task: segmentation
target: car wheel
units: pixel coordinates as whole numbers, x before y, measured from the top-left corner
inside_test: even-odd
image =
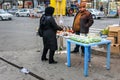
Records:
[[[30,14],[27,14],[27,17],[30,17]]]
[[[0,21],[4,20],[3,19],[0,15]]]
[[[19,14],[17,12],[16,16],[19,17]]]
[[[98,19],[101,19],[101,17],[98,17]]]
[[[12,18],[9,18],[9,20],[12,20]]]
[[[93,19],[96,19],[96,16],[94,15],[92,15]]]

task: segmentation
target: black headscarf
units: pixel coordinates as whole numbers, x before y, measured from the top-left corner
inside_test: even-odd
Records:
[[[48,6],[45,10],[45,15],[48,16],[52,16],[54,12],[54,8],[49,6],[49,8]]]

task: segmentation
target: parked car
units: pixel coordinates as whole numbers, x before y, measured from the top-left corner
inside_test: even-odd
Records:
[[[0,9],[0,21],[3,20],[12,20],[13,16],[13,15],[7,12],[2,9]]]
[[[19,9],[9,9],[8,12],[9,13],[14,15],[18,10]]]
[[[34,8],[34,11],[38,13],[44,14],[45,10],[41,8]]]
[[[37,9],[38,9],[37,13],[44,13],[45,11],[45,7],[43,6],[38,6]]]
[[[88,12],[92,12],[91,13],[94,19],[99,19],[105,17],[105,16],[104,12],[100,11],[96,9],[91,8],[86,10],[90,11]]]
[[[31,9],[30,12],[30,17],[39,18],[43,15],[41,13],[37,13],[34,9]]]
[[[30,15],[30,9],[22,9],[18,10],[15,14],[17,17],[21,16],[25,16],[29,17]]]

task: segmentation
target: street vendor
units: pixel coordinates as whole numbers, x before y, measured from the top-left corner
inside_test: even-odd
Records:
[[[92,25],[94,22],[92,15],[87,9],[86,11],[86,3],[85,2],[81,2],[79,6],[79,10],[76,15],[74,19],[73,25],[72,28],[75,33],[75,34],[80,35],[82,34],[86,36],[88,34],[90,26],[92,26]],[[71,53],[75,53],[79,52],[79,45],[76,45],[73,51],[71,51]],[[85,47],[81,46],[82,53],[84,53],[84,48]]]

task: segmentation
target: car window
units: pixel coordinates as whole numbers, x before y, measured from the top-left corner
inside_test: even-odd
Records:
[[[27,12],[27,10],[24,10],[24,12]]]
[[[99,11],[95,9],[94,9],[95,12]]]
[[[20,11],[20,12],[24,12],[24,9],[23,9],[21,10]]]
[[[13,11],[17,11],[17,9],[12,9]]]
[[[2,14],[7,13],[3,10],[0,10],[0,14]]]
[[[92,10],[88,10],[90,12],[94,12]]]
[[[44,11],[45,9],[45,7],[44,6],[41,6],[37,7],[37,8]]]

